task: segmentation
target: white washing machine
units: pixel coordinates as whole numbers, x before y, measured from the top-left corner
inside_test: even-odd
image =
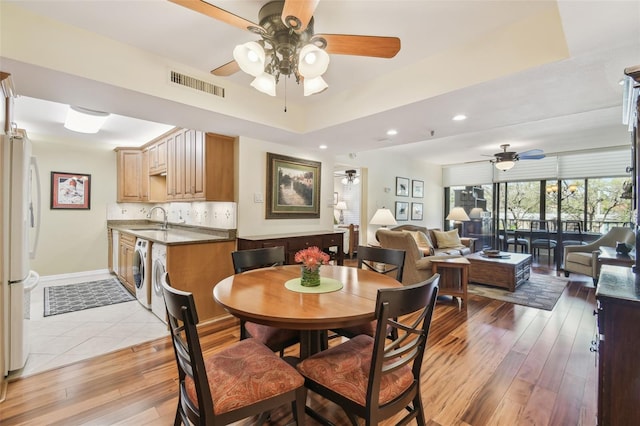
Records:
[[[161,320],[165,323],[167,323],[167,318],[166,307],[162,291],[162,277],[166,270],[166,246],[159,244],[153,244],[152,249],[152,275],[151,306],[152,312]]]
[[[147,309],[151,309],[151,251],[152,243],[146,240],[140,239],[138,238],[136,241],[134,254],[133,271],[135,286],[137,300]]]

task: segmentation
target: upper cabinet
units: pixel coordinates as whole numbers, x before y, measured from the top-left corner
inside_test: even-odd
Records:
[[[153,202],[176,201],[234,201],[234,148],[235,138],[193,130],[177,129],[156,139],[141,149],[118,149],[118,202],[145,201]],[[138,152],[139,158],[135,161],[128,157],[124,158],[124,151],[131,155]]]
[[[167,137],[163,136],[161,139],[154,142],[148,147],[149,161],[149,175],[157,175],[166,173],[167,169]]]
[[[144,202],[148,201],[148,163],[146,153],[138,149],[123,149],[117,148],[117,202]]]
[[[234,159],[234,138],[215,134],[192,130],[184,130],[168,140],[167,183],[167,200],[202,201],[234,201],[233,169]]]

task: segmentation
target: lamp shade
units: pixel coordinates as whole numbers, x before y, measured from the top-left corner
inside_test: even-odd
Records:
[[[233,51],[233,57],[241,69],[246,73],[256,77],[264,72],[265,62],[265,53],[263,47],[255,41],[251,41],[235,47]]]
[[[345,201],[339,201],[335,206],[334,208],[337,210],[346,210],[348,209]]]
[[[495,163],[495,167],[500,170],[503,171],[509,170],[510,169],[514,167],[515,163],[514,161],[500,161]]]
[[[268,95],[272,96],[276,96],[276,84],[275,77],[265,72],[259,75],[254,79],[250,85],[259,91]]]
[[[298,70],[301,75],[306,78],[313,79],[320,76],[326,72],[330,61],[330,57],[324,50],[311,43],[309,43],[300,50],[298,66]]]
[[[379,225],[383,226],[398,225],[391,211],[383,207],[377,210],[372,218],[370,222],[371,225]]]
[[[483,209],[479,207],[476,207],[470,210],[469,216],[470,218],[477,219],[481,218],[484,212],[484,210]]]
[[[304,90],[304,96],[309,96],[324,91],[328,86],[324,79],[320,76],[313,78],[305,78],[303,82]]]
[[[69,106],[65,120],[64,127],[75,132],[86,133],[92,134],[93,133],[97,133],[110,115],[109,113],[96,111],[74,106]]]
[[[461,221],[470,221],[470,218],[462,207],[454,207],[446,218],[446,220]]]

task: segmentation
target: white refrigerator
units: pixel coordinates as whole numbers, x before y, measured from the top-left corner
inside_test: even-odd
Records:
[[[1,175],[0,179],[2,190],[2,249],[2,288],[4,305],[2,310],[3,314],[5,359],[4,375],[11,371],[23,368],[29,355],[28,338],[30,292],[38,285],[39,275],[30,269],[30,259],[35,257],[40,226],[40,188],[37,164],[32,154],[32,146],[25,132],[18,130],[9,135],[0,136],[2,154]]]

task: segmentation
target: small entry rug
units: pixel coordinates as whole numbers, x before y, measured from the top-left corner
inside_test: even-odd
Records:
[[[501,288],[486,285],[469,283],[468,288],[468,293],[484,297],[540,309],[551,311],[562,293],[568,282],[568,280],[559,277],[537,274],[532,273],[529,280],[517,287],[515,293]]]
[[[135,297],[124,288],[120,282],[113,278],[108,279],[69,285],[44,287],[44,317],[49,316],[126,302],[135,300]]]

